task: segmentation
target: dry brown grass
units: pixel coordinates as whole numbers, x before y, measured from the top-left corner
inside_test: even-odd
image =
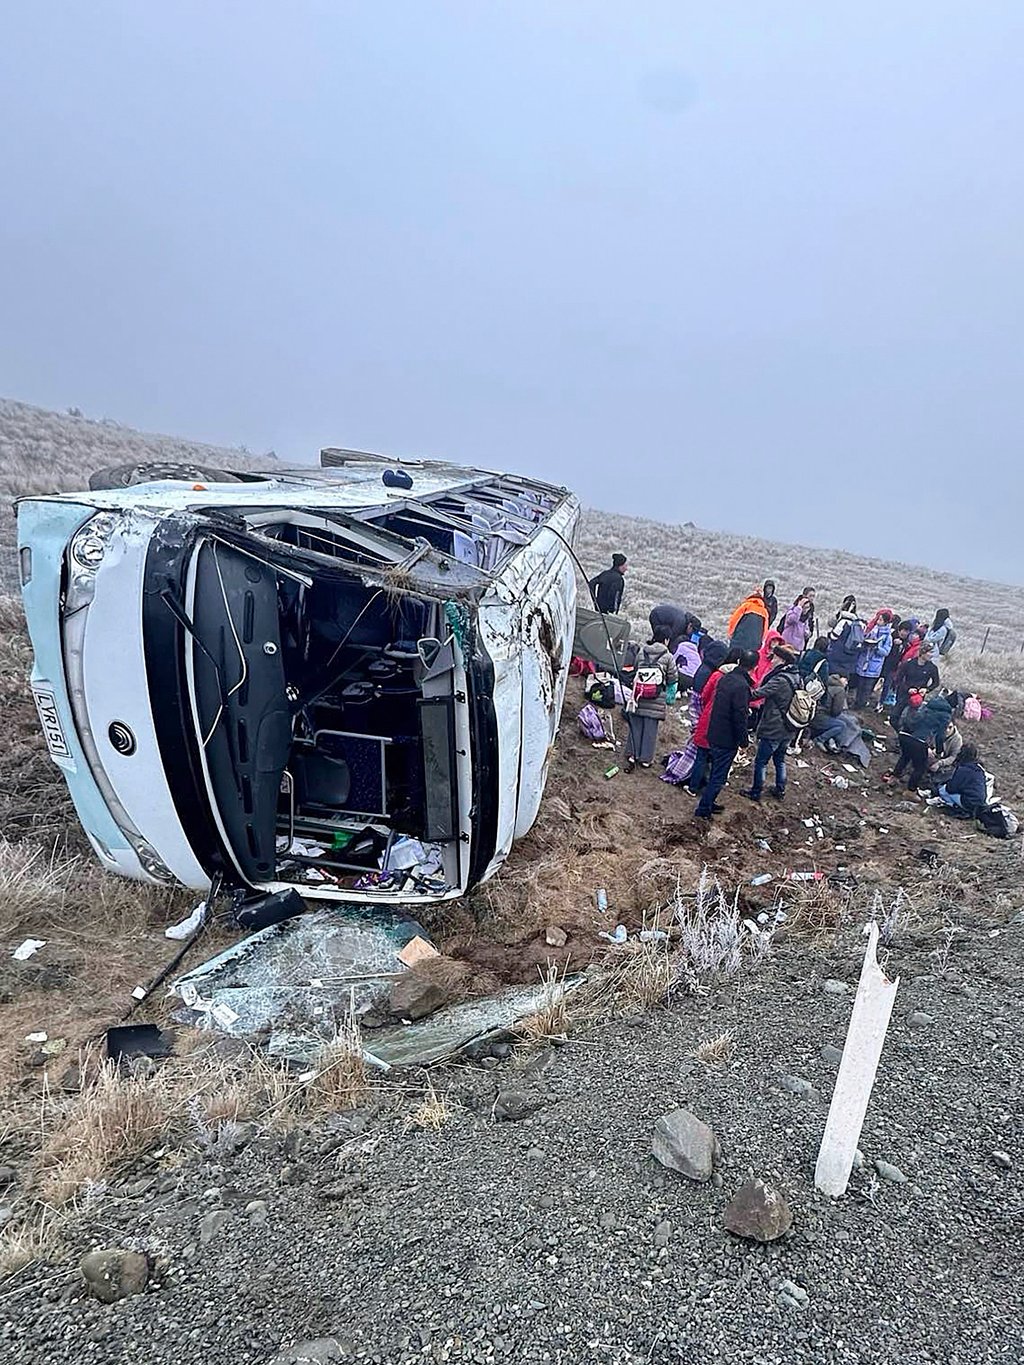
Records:
[[[87,1185],[100,1184],[161,1143],[177,1115],[184,1111],[182,1098],[161,1071],[149,1076],[128,1076],[106,1060],[95,1069],[95,1077],[73,1101],[59,1100],[49,1093],[44,1098],[42,1119],[46,1132],[40,1149],[38,1191],[42,1202],[58,1208],[77,1198]]]
[[[31,1220],[10,1224],[0,1232],[0,1283],[37,1262],[52,1260],[61,1250],[64,1219],[58,1211],[44,1207],[37,1210]]]
[[[719,1066],[723,1065],[731,1059],[735,1051],[735,1040],[731,1031],[727,1030],[722,1033],[699,1044],[686,1055],[691,1058],[709,1067]]]
[[[554,1038],[562,1038],[567,1034],[570,1020],[568,997],[565,986],[568,969],[568,962],[561,968],[552,960],[540,974],[544,989],[540,1006],[534,1014],[520,1021],[517,1031],[529,1042],[535,1043]]]
[[[850,926],[854,917],[854,895],[849,889],[822,881],[814,883],[797,883],[792,890],[787,890],[786,912],[788,916],[786,927],[788,933],[807,939],[815,946],[824,947],[831,946],[841,932]]]
[[[429,1079],[426,1092],[421,1102],[405,1119],[405,1129],[416,1128],[439,1132],[449,1120],[451,1113],[446,1095],[439,1094]]]
[[[308,1109],[330,1112],[358,1108],[367,1101],[369,1082],[360,1029],[357,1021],[350,1017],[342,1025],[335,1039],[320,1052],[314,1067],[314,1075],[308,1080],[305,1094]]]

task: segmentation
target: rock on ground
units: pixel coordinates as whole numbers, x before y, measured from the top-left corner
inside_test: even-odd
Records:
[[[793,1216],[786,1199],[773,1187],[758,1179],[742,1185],[731,1200],[725,1211],[724,1224],[727,1230],[738,1236],[764,1243],[774,1241],[786,1234],[792,1226]]]
[[[102,1302],[111,1303],[144,1292],[149,1280],[149,1266],[146,1256],[140,1252],[112,1248],[90,1251],[80,1261],[80,1271],[90,1293]]]
[[[399,976],[390,987],[388,1008],[391,1014],[401,1019],[418,1020],[445,1006],[467,999],[471,994],[473,970],[469,964],[443,956],[429,958],[417,963]]]
[[[702,1182],[710,1180],[718,1148],[717,1140],[712,1129],[688,1110],[680,1109],[662,1116],[655,1123],[652,1141],[652,1153],[661,1164],[694,1180]]]

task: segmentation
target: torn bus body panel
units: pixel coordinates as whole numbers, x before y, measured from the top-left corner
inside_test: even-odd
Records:
[[[298,890],[305,898],[403,903],[453,899],[493,873],[536,816],[564,691],[576,598],[570,546],[580,512],[575,496],[547,484],[432,462],[400,466],[412,488],[381,482],[390,462],[378,457],[325,450],[322,470],[285,471],[208,487],[173,480],[23,501],[18,510],[26,612],[36,657],[47,661],[37,695],[52,756],[63,767],[94,849],[112,871],[206,889],[215,877],[255,891]]]
[[[386,1001],[390,984],[408,968],[398,954],[423,932],[420,926],[399,912],[382,912],[381,907],[353,905],[320,910],[252,935],[176,980],[171,990],[183,1002],[177,1016],[181,1022],[262,1043],[269,1053],[308,1065],[335,1038],[346,1019],[357,1020]],[[521,1021],[575,988],[576,978],[508,988],[496,995],[449,1005],[412,1024],[397,1023],[365,1031],[364,1039],[369,1059],[387,1066],[425,1065],[442,1060],[487,1037],[512,1031]]]

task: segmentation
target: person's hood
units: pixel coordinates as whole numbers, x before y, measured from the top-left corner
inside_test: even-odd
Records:
[[[705,644],[701,655],[703,663],[711,669],[719,668],[724,663],[729,651],[729,646],[724,642],[713,638]]]
[[[738,664],[733,662],[728,663],[724,663],[719,667],[718,671],[724,675],[729,673],[738,668]]]
[[[925,708],[934,712],[943,713],[948,717],[952,717],[952,709],[947,698],[939,696],[930,698],[925,704]]]

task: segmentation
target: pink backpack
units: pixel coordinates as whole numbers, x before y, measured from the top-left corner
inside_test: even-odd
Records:
[[[965,700],[963,711],[964,719],[975,721],[980,721],[982,718],[982,707],[978,698],[972,695]]]

